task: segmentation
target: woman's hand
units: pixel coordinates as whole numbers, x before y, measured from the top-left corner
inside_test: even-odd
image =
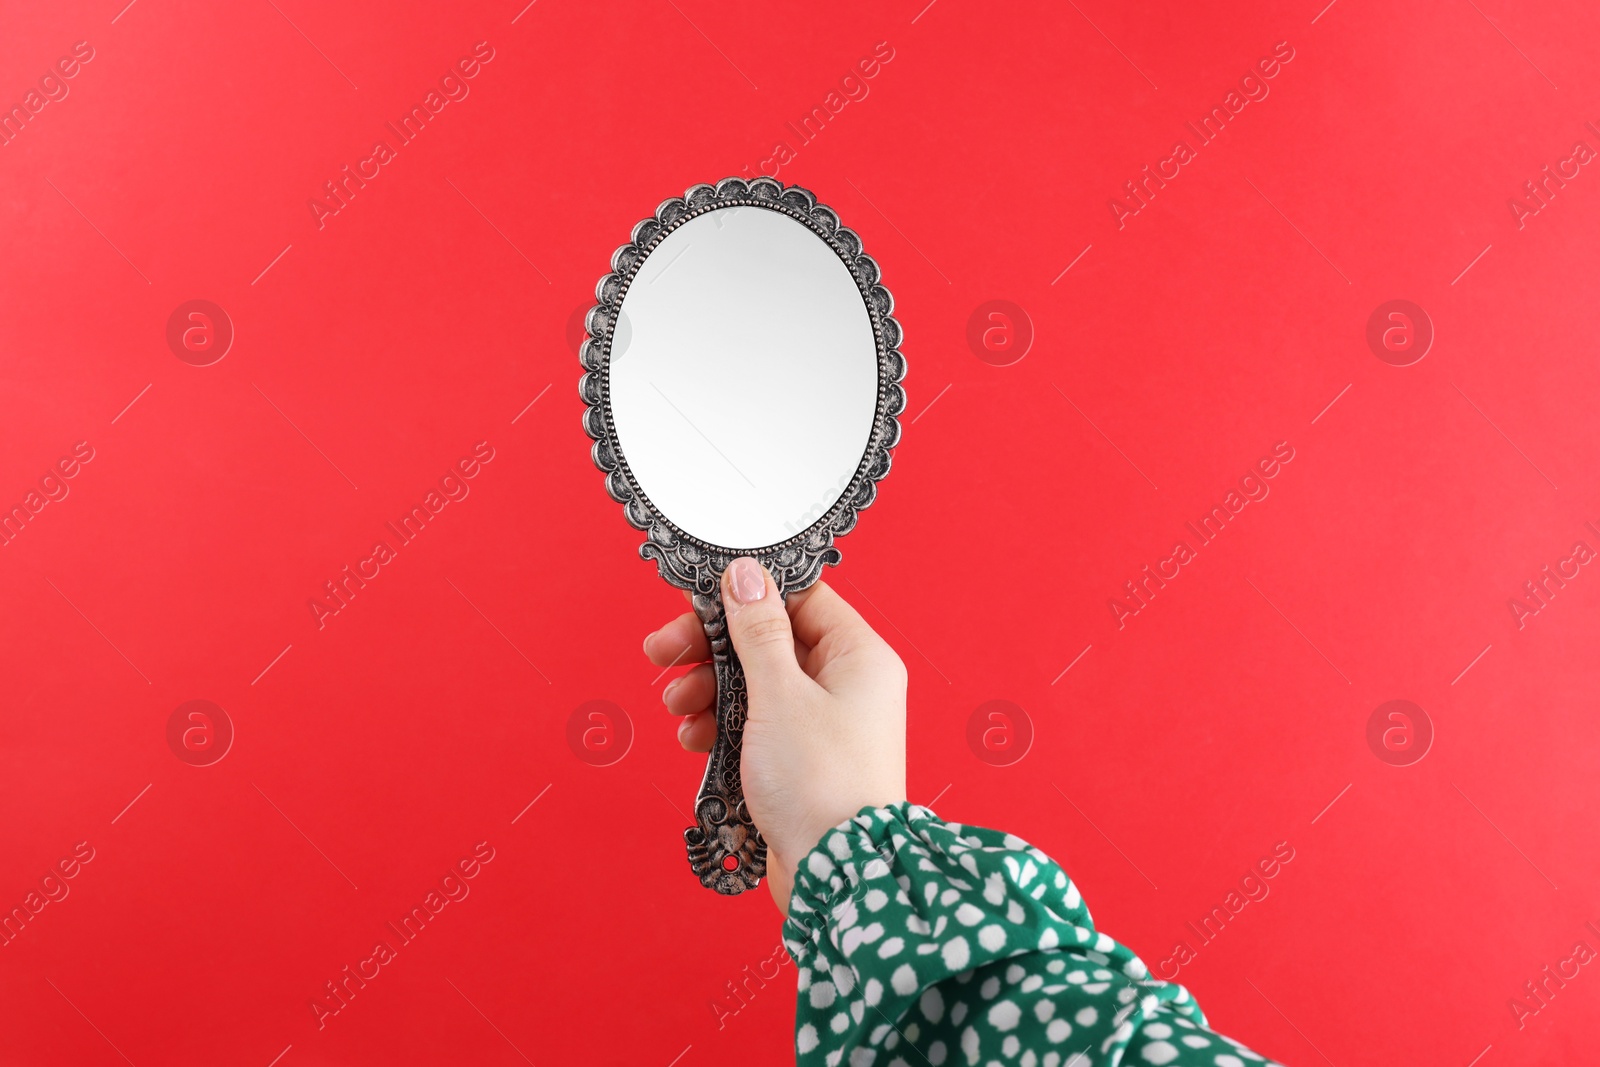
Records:
[[[828,829],[854,816],[863,807],[885,805],[905,800],[905,726],[907,671],[898,656],[846,601],[821,581],[783,601],[769,573],[752,558],[734,559],[721,578],[730,635],[746,675],[749,709],[742,745],[742,777],[748,808],[769,847],[768,884],[778,908],[786,915],[795,868]],[[691,611],[646,637],[643,650],[655,665],[698,664],[665,687],[662,698],[671,714],[682,716],[678,739],[687,751],[709,752],[716,734],[716,684],[707,640],[700,620]]]

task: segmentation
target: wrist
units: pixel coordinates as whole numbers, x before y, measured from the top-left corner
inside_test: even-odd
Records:
[[[813,851],[830,831],[845,824],[866,808],[884,808],[906,801],[904,791],[885,790],[873,793],[865,793],[847,800],[832,799],[828,803],[820,804],[796,832],[790,852],[792,862],[788,865],[791,871]]]

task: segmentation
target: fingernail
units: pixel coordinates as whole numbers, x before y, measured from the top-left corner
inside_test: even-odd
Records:
[[[678,741],[682,744],[685,732],[691,726],[691,720],[686,717],[680,724],[677,731]]]
[[[682,677],[671,680],[664,688],[662,694],[662,700],[664,704],[668,702],[671,695],[676,688],[681,684]]]
[[[651,641],[655,636],[655,632],[648,633],[642,642],[642,647],[646,655],[648,656],[648,647]]]
[[[747,557],[738,557],[729,565],[730,588],[736,600],[742,604],[748,604],[762,599],[766,592],[765,576],[762,568],[754,559]]]

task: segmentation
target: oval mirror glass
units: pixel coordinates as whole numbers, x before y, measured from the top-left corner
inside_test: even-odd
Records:
[[[651,251],[622,301],[609,361],[609,393],[617,441],[639,487],[661,515],[688,534],[717,547],[754,550],[781,542],[804,532],[836,502],[863,461],[873,426],[879,388],[876,340],[861,289],[837,252],[802,223],[780,212],[756,207],[726,207],[695,217],[674,230]]]

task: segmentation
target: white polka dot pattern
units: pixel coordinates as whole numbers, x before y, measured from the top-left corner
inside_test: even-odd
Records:
[[[1027,1067],[1141,1065],[1276,1067],[1269,1060],[1209,1030],[1198,1006],[1183,986],[1156,980],[1132,952],[1095,928],[1078,890],[1053,860],[1014,835],[942,821],[925,807],[903,804],[864,811],[830,832],[799,866],[783,937],[802,981],[795,1028],[798,1065],[846,1063],[1017,1064]]]

